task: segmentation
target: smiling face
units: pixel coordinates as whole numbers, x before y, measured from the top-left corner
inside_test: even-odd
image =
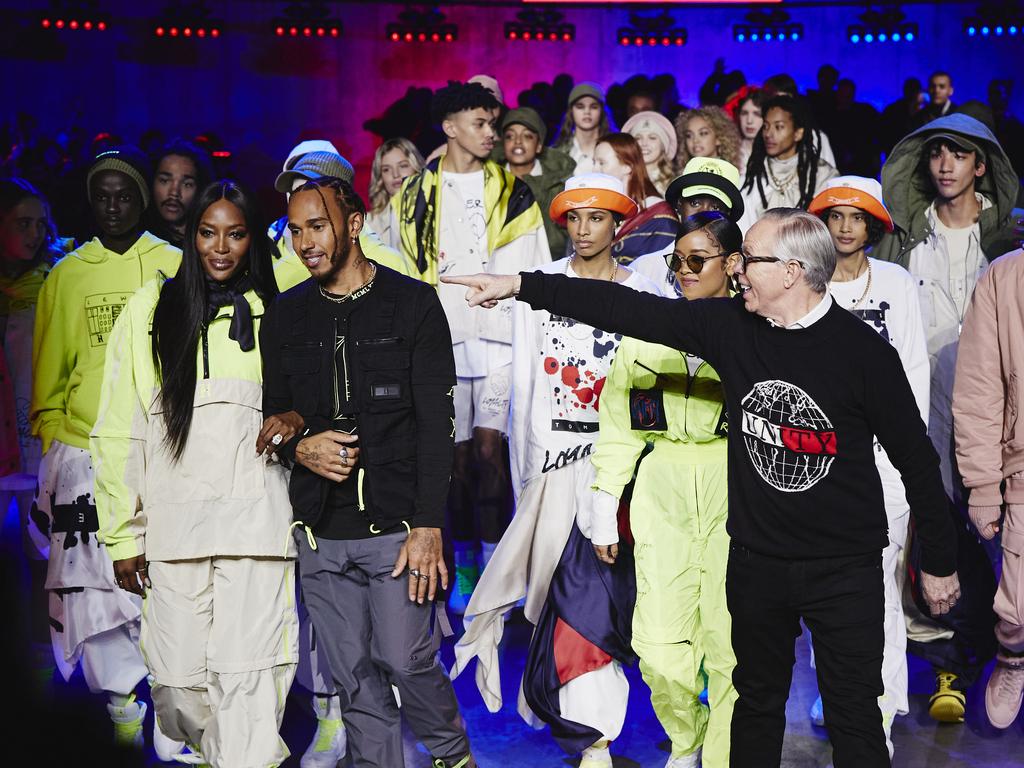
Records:
[[[694,116],[687,123],[684,139],[687,150],[691,157],[717,157],[719,148],[717,136],[709,122],[701,116]]]
[[[785,110],[774,106],[768,111],[764,122],[763,131],[766,154],[770,157],[780,160],[788,159],[794,156],[797,150],[797,144],[803,139],[804,129],[796,127],[791,114]]]
[[[170,226],[182,226],[197,189],[198,171],[192,159],[179,155],[171,154],[161,159],[155,174],[153,184],[153,201],[161,218]]]
[[[772,261],[749,263],[745,268],[740,260],[735,262],[733,268],[743,299],[746,311],[765,316],[771,316],[785,294],[785,289],[783,281],[785,269],[783,262],[774,260],[773,253],[777,224],[770,220],[760,220],[750,227],[744,239],[743,254],[745,258],[773,258]]]
[[[741,105],[739,116],[739,127],[744,138],[752,141],[761,129],[763,124],[763,119],[761,110],[753,99],[748,99]]]
[[[829,210],[826,221],[831,236],[837,252],[840,256],[847,256],[857,253],[865,248],[869,239],[868,224],[868,214],[862,210],[852,206],[834,206]]]
[[[944,142],[936,141],[928,147],[929,172],[938,195],[945,200],[952,200],[966,194],[973,194],[975,179],[983,175],[985,171],[985,162],[979,163],[975,152]]]
[[[138,226],[143,210],[142,196],[134,181],[127,175],[119,171],[105,170],[97,173],[92,177],[90,185],[90,203],[96,223],[102,234],[111,238],[123,238],[134,232]]]
[[[572,105],[571,109],[573,122],[577,129],[586,130],[593,130],[599,125],[601,117],[602,107],[601,103],[596,99],[591,96],[583,96],[575,101]]]
[[[646,165],[652,165],[658,163],[665,155],[665,147],[658,135],[650,131],[639,131],[634,135]]]
[[[415,169],[410,159],[402,149],[396,147],[381,155],[380,174],[387,194],[390,198],[400,190],[403,180],[414,173]]]
[[[585,260],[589,260],[606,253],[611,246],[615,234],[616,224],[611,211],[595,208],[579,208],[568,212],[566,220],[567,230],[577,256]]]
[[[514,123],[507,126],[503,135],[503,142],[506,158],[511,165],[528,166],[532,167],[541,148],[539,135],[522,124]]]
[[[442,128],[447,138],[478,160],[485,160],[489,155],[495,143],[494,114],[485,108],[479,108],[464,110],[450,115],[442,122]]]
[[[323,200],[316,190],[299,191],[291,195],[288,207],[288,227],[292,237],[292,245],[296,253],[314,278],[322,284],[329,284],[344,266],[352,251],[352,239],[358,236],[362,226],[362,215],[354,211],[346,217],[340,207],[332,190],[324,189]]]
[[[224,198],[212,203],[202,214],[196,233],[196,246],[204,270],[209,277],[218,282],[225,282],[241,270],[245,269],[251,244],[251,236],[242,211],[233,203]]]
[[[37,256],[46,238],[47,232],[47,216],[45,208],[41,200],[35,197],[26,197],[0,218],[0,258],[7,263],[30,262]]]
[[[726,256],[721,254],[722,249],[718,242],[704,228],[687,234],[676,241],[674,255],[679,261],[679,268],[675,273],[677,282],[685,298],[690,300],[728,295],[728,277]],[[687,263],[687,258],[705,259],[698,271],[694,271]]]
[[[629,178],[632,171],[631,167],[622,163],[611,145],[606,142],[601,142],[596,146],[594,157],[595,171],[615,177],[628,187]]]

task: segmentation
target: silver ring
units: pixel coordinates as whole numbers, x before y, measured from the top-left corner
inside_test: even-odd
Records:
[[[343,446],[339,451],[339,454],[342,459],[348,458],[349,454],[347,447]]]
[[[420,579],[424,580],[428,580],[429,578],[427,575],[423,574],[417,574],[417,578]]]
[[[419,578],[421,577],[420,571],[417,569],[410,569],[410,575]]]
[[[283,440],[283,436],[279,433],[276,433],[271,440],[271,443],[276,446],[281,444]]]

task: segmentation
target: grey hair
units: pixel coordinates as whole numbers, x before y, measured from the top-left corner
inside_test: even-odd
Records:
[[[827,226],[817,217],[801,209],[780,207],[768,210],[760,219],[774,221],[777,226],[775,234],[774,255],[786,261],[795,260],[804,265],[805,281],[814,292],[823,295],[827,290],[836,266],[836,250]]]

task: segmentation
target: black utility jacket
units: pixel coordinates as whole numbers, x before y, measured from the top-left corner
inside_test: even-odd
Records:
[[[406,522],[412,527],[442,527],[454,450],[454,416],[453,393],[456,380],[450,329],[434,288],[378,265],[374,285],[350,316],[346,333],[354,415],[357,419],[360,454],[356,469],[345,482],[362,482],[367,522],[375,532],[389,530]],[[305,431],[280,447],[281,456],[295,463],[289,489],[295,518],[312,527],[322,515],[332,481],[323,478],[294,461],[296,448],[303,435],[313,435],[332,428],[334,401],[334,327],[315,281],[310,279],[279,295],[266,312],[259,332],[264,371],[264,417],[295,409],[305,420]]]

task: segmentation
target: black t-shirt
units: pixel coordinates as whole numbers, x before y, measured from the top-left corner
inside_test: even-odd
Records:
[[[603,281],[574,279],[538,273],[523,273],[519,300],[610,331],[692,352],[706,359],[721,376],[729,412],[729,514],[727,528],[734,541],[761,554],[792,559],[825,558],[879,552],[887,545],[887,518],[872,444],[875,435],[902,476],[923,551],[923,570],[942,577],[955,571],[955,541],[937,459],[896,350],[862,322],[837,304],[808,328],[791,330],[771,326],[765,319],[745,310],[742,298],[695,300],[662,298]]]
[[[334,401],[332,417],[334,428],[347,434],[358,433],[357,417],[354,412],[353,395],[352,355],[349,344],[349,322],[351,315],[365,303],[366,294],[341,302],[332,301],[321,293],[317,302],[318,323],[323,322],[333,329],[334,345],[333,385]],[[333,485],[329,491],[323,515],[313,529],[316,536],[328,539],[356,539],[372,537],[367,514],[359,509],[359,465],[343,483]]]

